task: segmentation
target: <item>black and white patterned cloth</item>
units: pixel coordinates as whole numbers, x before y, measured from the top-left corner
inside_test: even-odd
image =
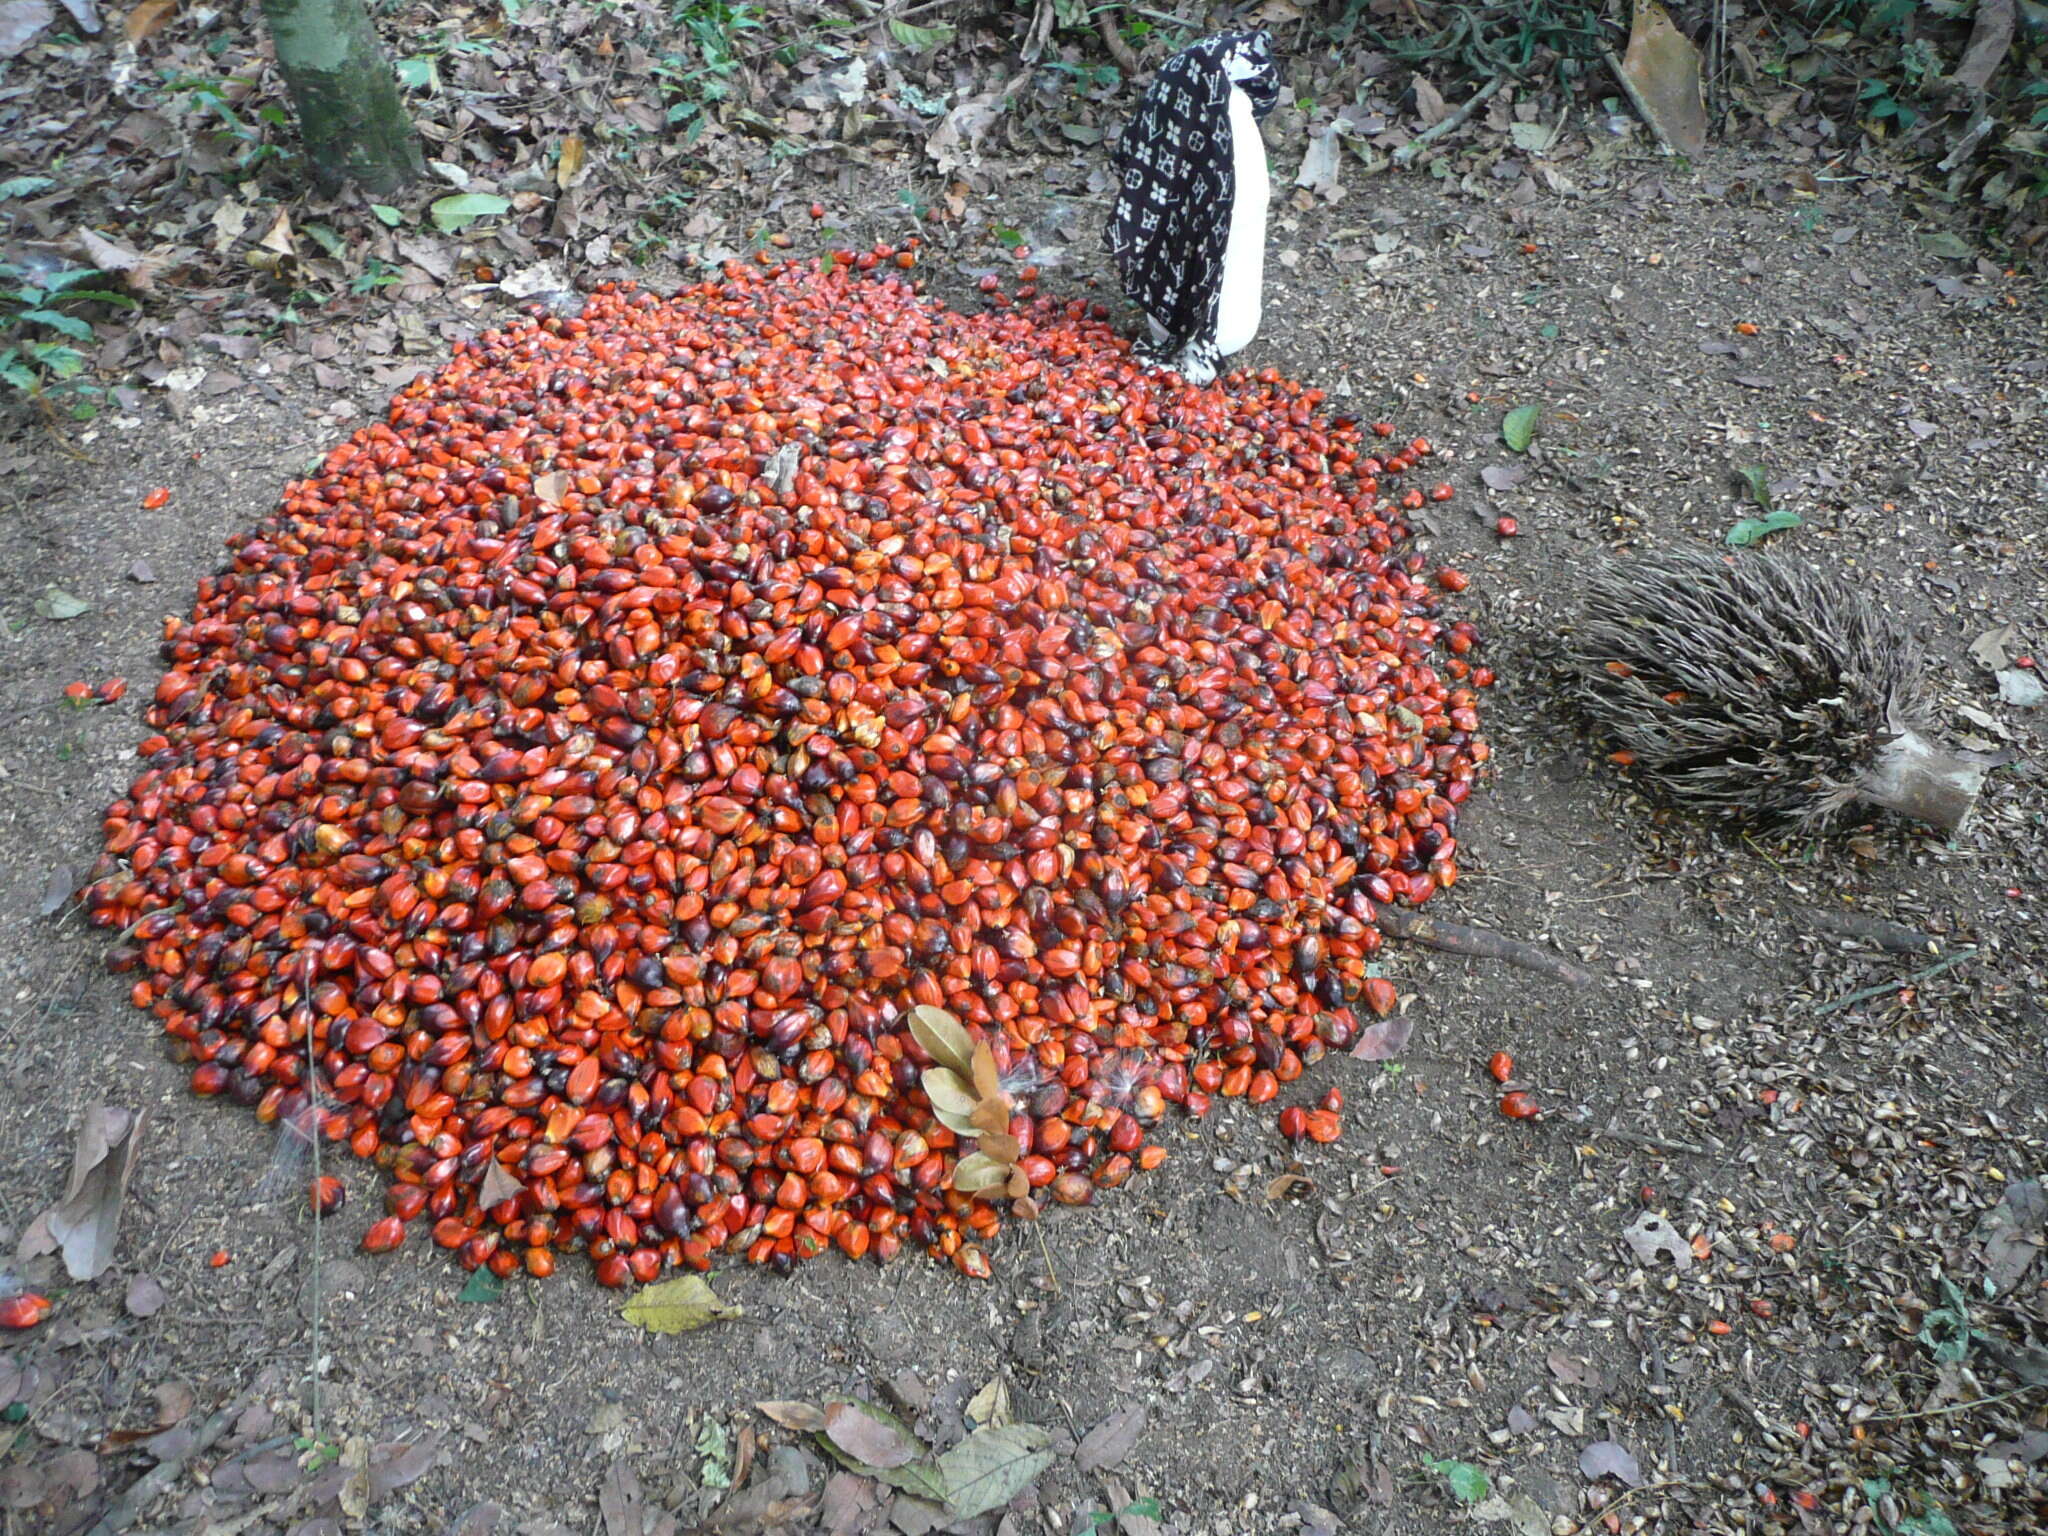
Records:
[[[1172,367],[1186,358],[1215,368],[1218,306],[1233,204],[1234,174],[1229,103],[1232,86],[1244,91],[1261,122],[1278,102],[1280,82],[1269,36],[1261,30],[1215,35],[1176,54],[1158,70],[1138,110],[1117,141],[1113,158],[1121,184],[1104,239],[1127,295],[1153,322],[1154,336],[1140,351]]]

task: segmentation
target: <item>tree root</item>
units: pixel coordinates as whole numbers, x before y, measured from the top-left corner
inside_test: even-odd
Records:
[[[1577,986],[1590,986],[1596,978],[1590,973],[1537,946],[1487,930],[1425,916],[1384,905],[1376,905],[1375,923],[1381,931],[1396,939],[1417,943],[1443,952],[1478,958],[1497,960]]]

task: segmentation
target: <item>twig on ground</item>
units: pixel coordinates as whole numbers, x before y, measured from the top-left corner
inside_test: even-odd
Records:
[[[126,1491],[87,1536],[116,1536],[133,1524],[155,1501],[176,1484],[192,1461],[206,1452],[236,1421],[258,1394],[252,1386],[239,1394],[224,1407],[206,1420],[187,1449],[154,1467]]]
[[[1818,908],[1802,908],[1796,916],[1808,926],[1830,937],[1867,943],[1892,953],[1925,956],[1931,953],[1937,940],[1931,935],[1867,914]]]
[[[1395,166],[1404,167],[1412,163],[1429,144],[1463,126],[1485,102],[1507,82],[1507,75],[1496,75],[1444,119],[1425,130],[1393,152],[1392,161]]]
[[[1668,1373],[1661,1349],[1654,1334],[1646,1332],[1652,1370],[1653,1383],[1659,1392],[1660,1419],[1665,1443],[1665,1465],[1667,1470],[1675,1473],[1677,1448],[1674,1422],[1669,1411],[1669,1405],[1663,1394],[1668,1390]]]
[[[1820,1006],[1814,1010],[1814,1016],[1820,1017],[1864,1001],[1917,984],[1975,957],[1979,951],[1973,947],[1953,954],[1907,977],[1865,988]]]
[[[1594,975],[1532,944],[1482,929],[1403,911],[1387,904],[1376,907],[1376,926],[1392,937],[1448,953],[1501,961],[1578,986],[1592,985]]]
[[[1858,1422],[1865,1424],[1898,1422],[1948,1416],[2011,1400],[2042,1389],[2041,1385],[2024,1385],[1997,1394],[1933,1408],[1890,1414],[1872,1415]]]
[[[1645,1135],[1609,1125],[1592,1133],[1597,1137],[1616,1141],[1644,1150],[1663,1153],[1679,1153],[1703,1157],[1714,1155],[1709,1149],[1692,1143],[1676,1141]]]

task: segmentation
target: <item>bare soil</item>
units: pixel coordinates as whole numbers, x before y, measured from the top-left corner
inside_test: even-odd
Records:
[[[150,1111],[115,1270],[77,1287],[44,1259],[19,1274],[58,1302],[54,1319],[0,1351],[0,1385],[17,1376],[0,1486],[7,1532],[87,1530],[144,1472],[226,1405],[233,1425],[135,1519],[160,1531],[640,1531],[628,1484],[689,1528],[724,1496],[701,1484],[718,1427],[760,1436],[756,1472],[815,1504],[833,1471],[750,1405],[845,1392],[899,1402],[935,1441],[958,1435],[965,1398],[1000,1375],[1017,1415],[1071,1438],[1001,1529],[1068,1533],[1119,1509],[1124,1532],[1445,1531],[1467,1519],[1436,1460],[1485,1468],[1506,1530],[1758,1531],[2024,1528],[2043,1508],[2044,1370],[2009,1352],[2048,1339],[2043,1267],[1988,1297],[1978,1220],[2044,1165],[2044,713],[2005,706],[1969,643],[2010,622],[2009,654],[2048,657],[2048,337],[2037,283],[1928,254],[1883,182],[1843,180],[1788,198],[1780,163],[1734,152],[1690,172],[1612,145],[1559,180],[1376,178],[1338,202],[1276,208],[1267,330],[1243,361],[1317,382],[1339,406],[1430,437],[1457,498],[1430,508],[1423,552],[1472,575],[1464,601],[1502,678],[1484,709],[1494,771],[1461,824],[1464,874],[1444,912],[1549,947],[1597,974],[1587,989],[1405,945],[1387,951],[1416,1033],[1398,1064],[1332,1061],[1295,1088],[1346,1093],[1344,1139],[1290,1150],[1266,1109],[1232,1103],[1164,1131],[1172,1161],[1095,1205],[1004,1236],[989,1284],[912,1257],[884,1270],[827,1259],[784,1281],[740,1266],[713,1276],[746,1319],[667,1339],[631,1327],[582,1266],[464,1305],[462,1271],[423,1240],[381,1259],[355,1247],[382,1200],[371,1169],[342,1166],[350,1204],[315,1237],[303,1204],[258,1189],[275,1139],[242,1112],[194,1098],[74,907],[41,914],[54,869],[90,866],[103,807],[127,786],[160,628],[293,473],[381,408],[394,359],[333,356],[322,385],[293,330],[224,353],[195,329],[185,360],[213,370],[140,387],[86,429],[22,422],[0,446],[0,1044],[0,1222],[17,1234],[62,1190],[80,1117],[96,1102]],[[1853,577],[1928,643],[1948,733],[2015,754],[1953,843],[1883,820],[1820,842],[1702,824],[1639,796],[1560,708],[1547,657],[1597,553],[1718,542],[1748,508],[1736,470],[1757,463],[1804,523],[1776,541]],[[1085,169],[1008,177],[982,211],[1047,248],[1049,291],[1107,282]],[[313,1295],[319,1294],[319,1438],[363,1442],[382,1477],[361,1520],[344,1513],[341,1469],[304,1469]],[[454,282],[422,304],[428,362],[514,306]],[[901,237],[910,226],[885,184],[825,183],[853,237]],[[1131,1406],[1144,1429],[1113,1471],[1082,1473],[1072,1442]],[[1814,915],[1881,917],[1927,936],[1924,955],[1883,953]],[[1958,1284],[1980,1339],[1949,1363],[1920,1332]],[[1505,1048],[1546,1114],[1505,1120],[1485,1058]],[[1643,1211],[1664,1213],[1688,1253],[1644,1262],[1622,1236]],[[1546,409],[1528,456],[1501,445],[1500,416],[1529,402]],[[63,686],[122,675],[131,691],[117,708],[75,708]],[[1634,1457],[1640,1487],[1581,1470],[1599,1441]],[[975,304],[967,257],[927,263],[936,291]],[[802,222],[732,193],[733,228],[770,216],[803,241]],[[63,623],[34,611],[52,584],[92,605]],[[168,1297],[146,1318],[123,1304],[138,1274]],[[1300,136],[1282,114],[1275,180],[1291,172]],[[1484,467],[1524,470],[1511,490],[1487,489]],[[922,1529],[904,1504],[865,1517]]]

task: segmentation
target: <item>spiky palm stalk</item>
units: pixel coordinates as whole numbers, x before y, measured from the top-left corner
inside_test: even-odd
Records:
[[[1823,828],[1859,800],[1885,807],[1952,833],[1962,826],[1982,786],[1983,768],[1929,740],[1921,658],[1911,638],[1889,623],[1847,582],[1803,562],[1759,552],[1730,559],[1697,552],[1677,552],[1601,567],[1588,580],[1581,619],[1564,652],[1571,692],[1602,733],[1633,755],[1635,769],[1677,799],[1710,812]]]

